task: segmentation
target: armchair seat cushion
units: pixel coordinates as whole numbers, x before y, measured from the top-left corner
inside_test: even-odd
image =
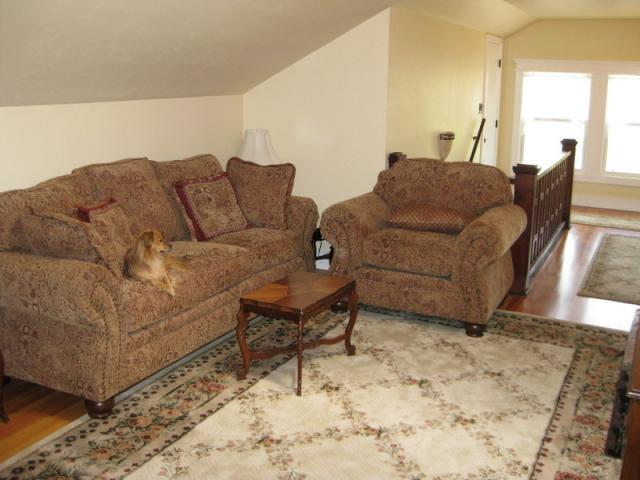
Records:
[[[302,254],[300,242],[295,233],[291,230],[277,230],[269,228],[250,228],[248,229],[229,233],[218,236],[213,239],[213,243],[219,243],[229,245],[233,245],[244,248],[248,251],[247,255],[256,268],[263,270],[280,264],[290,260]]]
[[[171,254],[180,257],[189,256],[186,271],[174,271],[169,274],[174,282],[176,293],[174,297],[148,283],[129,278],[125,279],[121,299],[118,310],[123,319],[126,332],[132,333],[163,319],[174,315],[197,305],[204,300],[236,284],[259,270],[253,263],[243,247],[207,242],[174,241]]]
[[[364,242],[363,249],[363,264],[391,270],[396,270],[440,277],[449,277],[452,272],[452,259],[454,254],[457,235],[392,228],[387,228],[370,235]]]

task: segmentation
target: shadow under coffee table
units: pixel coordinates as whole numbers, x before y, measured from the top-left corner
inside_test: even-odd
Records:
[[[236,334],[243,359],[243,367],[238,372],[238,379],[245,379],[252,360],[265,359],[281,354],[297,351],[298,370],[297,385],[297,395],[301,396],[302,378],[302,359],[304,350],[327,344],[334,344],[344,340],[347,354],[350,356],[355,354],[355,347],[350,342],[358,311],[355,279],[312,272],[295,272],[284,278],[240,297],[240,308],[237,318]],[[268,317],[289,320],[298,323],[297,341],[289,346],[250,350],[247,341],[246,334],[249,313],[259,314]],[[312,317],[324,311],[345,298],[348,298],[349,320],[344,334],[334,337],[308,341],[304,341],[303,336],[304,323]]]

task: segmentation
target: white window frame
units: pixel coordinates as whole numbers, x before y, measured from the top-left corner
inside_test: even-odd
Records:
[[[512,138],[511,161],[512,165],[519,163],[521,154],[521,114],[523,81],[525,72],[541,72],[582,73],[591,75],[591,93],[589,118],[586,123],[582,168],[574,171],[574,180],[578,182],[613,184],[620,185],[640,186],[640,174],[634,174],[606,172],[605,158],[606,140],[606,127],[605,120],[608,77],[612,75],[640,75],[640,62],[619,62],[585,61],[538,59],[515,59],[515,77],[514,104],[512,124]],[[558,145],[558,159],[560,155],[560,145]],[[548,159],[550,163],[555,159]]]

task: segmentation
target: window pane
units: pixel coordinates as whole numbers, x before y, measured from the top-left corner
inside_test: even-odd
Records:
[[[523,79],[522,104],[522,157],[520,161],[524,163],[546,164],[558,159],[561,154],[561,139],[572,138],[578,141],[575,163],[575,168],[580,169],[582,165],[585,131],[590,109],[591,75],[578,73],[525,72]]]
[[[611,75],[608,80],[606,119],[607,146],[606,151],[606,164],[605,168],[607,172],[640,174],[640,76],[622,75]]]

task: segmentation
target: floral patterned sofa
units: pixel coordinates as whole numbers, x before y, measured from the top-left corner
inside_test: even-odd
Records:
[[[115,395],[234,328],[239,295],[298,270],[313,269],[312,235],[318,220],[317,206],[311,199],[290,195],[295,170],[294,165],[261,167],[234,159],[235,171],[228,174],[246,225],[234,229],[226,227],[227,216],[220,214],[222,230],[209,241],[193,241],[194,229],[173,186],[180,181],[197,178],[223,179],[227,177],[217,159],[209,154],[164,163],[141,158],[79,168],[69,175],[49,180],[30,189],[0,193],[0,349],[4,355],[6,375],[83,397],[89,413],[97,417],[109,415]],[[132,238],[143,229],[158,229],[172,242],[174,255],[190,257],[188,270],[175,273],[175,296],[123,275],[123,254]],[[75,218],[79,206],[98,204],[106,199],[115,199],[129,231],[123,231],[120,224],[108,222],[103,231]],[[276,209],[264,209],[283,199]],[[204,190],[195,193],[207,200]]]
[[[323,235],[336,248],[330,268],[333,273],[355,276],[360,301],[365,304],[464,321],[468,336],[481,336],[491,315],[509,290],[513,280],[513,267],[510,248],[527,225],[524,211],[513,203],[509,180],[501,171],[493,167],[476,164],[425,159],[405,159],[399,161],[390,169],[380,173],[374,191],[332,206],[323,213],[320,226]]]

